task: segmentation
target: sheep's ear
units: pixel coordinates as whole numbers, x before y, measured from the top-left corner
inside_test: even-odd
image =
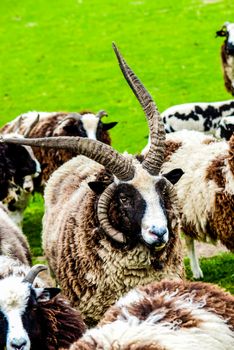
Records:
[[[106,183],[99,181],[95,181],[93,182],[89,182],[88,185],[92,191],[93,191],[97,194],[99,194],[104,193],[102,192],[106,189],[107,185]]]
[[[37,302],[44,302],[48,301],[54,297],[61,292],[61,289],[57,288],[35,288],[37,300]]]
[[[119,123],[117,122],[112,122],[110,123],[106,123],[104,124],[103,122],[103,130],[106,131],[111,129]]]
[[[222,30],[216,31],[216,38],[218,36],[223,37],[227,35],[227,33],[224,29],[220,29]]]
[[[162,175],[173,184],[176,184],[184,173],[182,169],[178,168],[177,168],[165,174]]]

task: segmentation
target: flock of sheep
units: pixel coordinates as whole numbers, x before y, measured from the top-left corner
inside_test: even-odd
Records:
[[[123,74],[145,113],[149,129],[149,142],[140,155],[121,154],[111,147],[109,131],[116,123],[103,123],[106,112],[58,113],[32,112],[23,114],[1,128],[0,145],[0,349],[15,350],[57,349],[168,350],[202,349],[207,350],[230,350],[234,348],[234,297],[217,286],[201,282],[186,282],[180,233],[184,233],[194,278],[202,278],[203,274],[195,251],[194,240],[213,241],[220,240],[229,250],[234,251],[233,235],[234,231],[234,145],[233,124],[234,101],[205,104],[190,104],[172,107],[160,115],[151,96],[128,65],[114,44],[113,48]],[[31,266],[31,256],[28,242],[21,229],[23,212],[33,191],[44,193],[45,205],[42,235],[43,248],[52,274],[59,288],[51,286],[44,275],[37,275],[47,267],[42,265]],[[230,92],[234,92],[234,24],[226,23],[217,34],[226,37],[222,51],[233,58],[228,60],[228,70],[224,64],[225,77],[232,80],[226,86]],[[206,132],[215,133],[221,140]],[[229,76],[231,64],[233,76]]]

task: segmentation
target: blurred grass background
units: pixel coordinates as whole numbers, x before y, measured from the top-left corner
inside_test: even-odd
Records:
[[[215,33],[225,21],[234,21],[234,0],[145,0],[119,1],[109,0],[40,0],[36,2],[31,0],[0,0],[0,40],[1,44],[0,63],[0,92],[1,104],[0,125],[29,110],[52,111],[79,111],[86,108],[95,112],[103,108],[109,113],[108,120],[120,122],[111,132],[114,147],[120,151],[140,152],[147,141],[148,130],[141,108],[122,76],[111,46],[112,40],[116,43],[130,66],[140,78],[152,95],[161,111],[172,105],[196,101],[217,101],[231,99],[224,88],[220,60],[220,49],[222,38],[215,38]],[[234,292],[233,254],[227,253],[211,259],[204,259],[202,263],[206,278],[225,286]],[[33,198],[29,207],[25,212],[24,231],[28,235],[34,256],[42,255],[40,243],[41,219],[43,212],[43,199],[38,195]],[[223,276],[225,281],[221,283]]]

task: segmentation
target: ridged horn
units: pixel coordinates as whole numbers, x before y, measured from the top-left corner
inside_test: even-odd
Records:
[[[39,113],[37,116],[32,122],[24,133],[24,135],[22,135],[26,138],[29,137],[30,133],[34,127],[39,121],[40,117]]]
[[[37,276],[40,272],[48,269],[46,265],[36,264],[38,265],[34,265],[30,270],[26,276],[24,277],[23,282],[27,282],[31,284],[33,284],[34,281]]]
[[[107,112],[103,110],[100,110],[96,115],[96,117],[100,119],[104,116],[108,116]]]
[[[81,114],[77,113],[69,113],[65,118],[61,120],[58,124],[60,124],[67,120],[72,119],[78,121],[79,121],[82,116]]]
[[[62,137],[64,136],[57,137],[37,138],[23,139],[19,139],[5,136],[1,136],[0,141],[3,142],[29,145],[35,147],[42,147],[60,149],[66,149],[71,150],[87,157],[94,160],[102,165],[113,174],[120,180],[125,181],[129,181],[134,177],[135,169],[132,163],[131,159],[127,159],[126,157],[119,153],[110,146],[99,141],[86,138],[78,137]]]
[[[120,68],[124,76],[128,83],[141,105],[145,113],[147,119],[150,132],[151,145],[148,153],[146,157],[142,163],[142,167],[147,170],[150,174],[155,175],[159,174],[164,159],[165,139],[165,132],[164,125],[162,119],[154,102],[151,96],[137,77],[131,69],[126,63],[119,51],[113,42],[113,48],[119,63]]]
[[[117,185],[114,182],[107,187],[101,195],[98,202],[97,213],[100,224],[105,233],[114,240],[120,243],[125,243],[126,241],[125,237],[124,237],[123,233],[115,229],[111,224],[109,220],[108,210],[110,202],[113,196],[113,193]]]

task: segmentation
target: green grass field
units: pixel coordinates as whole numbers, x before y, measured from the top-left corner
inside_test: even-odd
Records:
[[[174,104],[198,101],[213,101],[226,100],[231,98],[224,88],[219,54],[222,38],[215,38],[215,33],[225,21],[234,21],[234,0],[156,0],[134,0],[130,1],[118,0],[50,0],[29,1],[3,0],[0,3],[0,40],[1,44],[0,63],[1,71],[0,87],[1,105],[0,126],[21,113],[30,110],[53,111],[79,111],[86,108],[95,111],[104,109],[109,113],[108,121],[120,122],[111,132],[114,147],[120,151],[139,152],[145,145],[148,132],[144,116],[140,106],[125,81],[120,71],[111,46],[112,40],[116,43],[129,64],[151,93],[161,111]],[[223,256],[202,261],[204,272],[207,267],[210,280],[220,284],[234,292],[233,254],[228,253]],[[38,196],[32,200],[25,214],[24,229],[30,240],[34,255],[42,254],[39,240],[43,207],[43,200]]]

